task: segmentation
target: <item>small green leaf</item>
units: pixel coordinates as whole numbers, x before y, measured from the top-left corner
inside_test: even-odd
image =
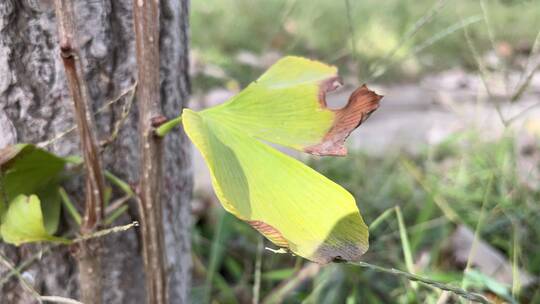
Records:
[[[56,190],[60,179],[60,174],[65,166],[65,160],[30,144],[19,144],[0,149],[0,216],[10,207],[5,204],[11,201],[16,197],[22,194],[27,195],[36,194],[42,202],[42,210],[44,215],[45,225],[50,234],[55,232],[58,226],[60,210],[60,198]]]
[[[7,210],[3,217],[2,224],[0,227],[0,231],[5,242],[10,244],[19,245],[23,243],[32,242],[47,241],[65,243],[69,243],[70,241],[66,239],[52,236],[47,231],[45,227],[39,198],[35,195],[28,196],[24,195],[20,195],[10,202]]]
[[[303,257],[319,263],[327,263],[333,261],[358,261],[368,247],[368,230],[360,214],[353,196],[343,188],[304,164],[265,144],[261,140],[272,142],[317,155],[346,155],[344,144],[346,137],[378,107],[381,97],[363,86],[354,91],[344,109],[334,110],[326,107],[325,94],[340,85],[337,69],[319,62],[296,57],[286,57],[278,62],[256,81],[226,103],[200,112],[185,109],[182,115],[183,126],[187,134],[202,154],[210,170],[214,189],[219,199],[226,210],[248,223],[275,244]]]

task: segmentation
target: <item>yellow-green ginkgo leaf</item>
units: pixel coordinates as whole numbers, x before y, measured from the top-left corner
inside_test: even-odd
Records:
[[[265,73],[236,96],[224,104],[205,110],[201,114],[232,128],[240,129],[247,135],[317,155],[343,155],[347,153],[344,143],[349,134],[379,106],[379,101],[382,97],[369,90],[366,86],[359,87],[351,96],[346,106],[338,110],[328,109],[325,98],[326,93],[332,91],[341,86],[341,80],[337,73],[337,68],[315,61],[298,57],[285,57],[275,64]]]
[[[3,240],[7,243],[18,245],[29,242],[47,241],[65,243],[69,243],[69,240],[62,238],[50,235],[45,228],[41,205],[39,198],[35,195],[25,196],[27,195],[19,195],[10,202],[7,210],[3,216],[2,223],[0,229]]]
[[[380,97],[363,85],[352,94],[347,106],[339,110],[326,109],[325,93],[337,86],[336,69],[318,62],[296,57],[285,57],[238,95],[222,105],[198,113],[185,108],[182,117],[182,121],[187,134],[202,154],[210,170],[214,189],[225,209],[251,225],[276,245],[285,248],[298,255],[319,263],[326,263],[338,260],[357,261],[368,248],[368,230],[360,214],[353,196],[343,188],[299,161],[265,144],[261,139],[311,153],[323,155],[343,155],[346,151],[343,145],[345,137],[377,108]]]

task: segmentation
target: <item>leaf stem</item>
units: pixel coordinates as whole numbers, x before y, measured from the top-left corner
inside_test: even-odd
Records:
[[[59,187],[58,191],[61,197],[62,201],[68,212],[79,226],[80,226],[82,221],[80,213],[78,212],[73,203],[64,189],[65,188]]]
[[[155,134],[160,137],[163,137],[169,133],[172,129],[181,124],[182,120],[182,116],[179,116],[166,122],[157,128],[156,127]]]

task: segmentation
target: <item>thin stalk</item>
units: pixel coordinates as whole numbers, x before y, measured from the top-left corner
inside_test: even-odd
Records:
[[[368,78],[367,82],[369,82],[376,78],[385,72],[386,68],[384,64],[392,59],[403,46],[407,42],[415,36],[421,28],[433,20],[433,19],[442,9],[446,4],[448,0],[437,0],[429,10],[407,31],[394,48],[389,51],[384,57],[378,60],[373,64],[371,69],[371,73]]]
[[[435,203],[441,210],[447,219],[452,222],[457,224],[461,222],[460,218],[457,213],[453,210],[448,201],[447,201],[441,196],[436,193],[426,181],[420,170],[412,163],[406,159],[402,159],[401,162],[402,165],[406,170],[422,187],[432,198]]]
[[[258,243],[256,256],[255,267],[254,277],[253,294],[253,299],[252,303],[255,304],[259,304],[260,297],[261,279],[262,259],[264,248],[264,242],[263,238],[259,234]]]
[[[482,228],[485,216],[486,206],[488,202],[490,197],[493,180],[493,174],[489,181],[485,191],[482,203],[480,214],[477,223],[475,231],[472,245],[468,255],[466,266],[463,272],[465,275],[469,271],[471,267],[472,261],[476,253],[477,246],[479,241]],[[467,286],[467,282],[464,275],[464,279],[462,280],[461,287],[465,289]]]
[[[166,135],[173,129],[182,123],[182,116],[179,116],[166,122],[156,128],[155,133],[156,135],[160,137],[164,137]]]
[[[512,220],[513,233],[512,240],[512,249],[513,247],[512,254],[512,296],[515,300],[519,296],[521,288],[520,275],[519,262],[520,250],[519,227],[515,220]]]
[[[400,236],[405,262],[407,269],[410,273],[414,273],[414,267],[410,245],[405,225],[400,207],[396,205],[395,210],[398,222]],[[411,282],[411,287],[415,290],[417,290],[418,286],[415,282]]]
[[[96,230],[103,216],[104,196],[105,191],[103,175],[96,138],[94,122],[90,110],[90,103],[84,75],[77,48],[74,39],[75,35],[74,8],[71,0],[56,0],[55,4],[61,55],[68,85],[74,108],[74,114],[80,139],[86,173],[86,181],[84,213],[80,228],[82,236],[90,234]],[[102,283],[100,248],[102,243],[98,240],[93,240],[89,242],[81,242],[76,256],[78,261],[79,271],[79,278],[81,301],[87,304],[102,304]]]
[[[20,273],[25,269],[31,265],[37,260],[40,259],[51,251],[51,247],[55,247],[60,245],[52,245],[54,246],[47,247],[41,251],[38,252],[34,254],[30,257],[15,267],[11,268],[9,272],[2,277],[0,281],[0,288],[10,280],[13,276],[17,276]],[[1,255],[0,258],[1,260]]]
[[[460,22],[455,23],[447,28],[437,33],[423,42],[414,47],[414,49],[406,55],[394,60],[389,61],[383,68],[381,71],[382,73],[386,72],[390,68],[406,59],[416,55],[423,51],[425,49],[433,45],[437,42],[465,27],[467,27],[478,22],[482,20],[482,17],[478,16],[471,16]],[[379,74],[380,76],[384,74]]]
[[[125,225],[112,227],[107,229],[101,230],[94,232],[91,234],[84,235],[77,238],[72,241],[75,243],[79,243],[87,241],[87,240],[98,239],[110,234],[115,233],[123,232],[128,230],[134,227],[138,227],[139,225],[140,224],[136,221],[132,222],[132,223]]]
[[[160,137],[155,136],[155,122],[157,118],[162,118],[160,95],[160,87],[159,10],[160,4],[159,0],[133,0],[134,23],[136,48],[136,56],[138,68],[138,86],[136,94],[139,114],[140,166],[141,170],[140,174],[138,198],[141,223],[142,229],[143,259],[145,274],[147,303],[158,304],[164,304],[168,303],[167,277],[163,222],[162,217],[161,186],[163,182],[163,145]]]
[[[136,81],[132,86],[123,91],[116,97],[109,101],[108,101],[95,112],[92,114],[95,116],[106,111],[111,106],[115,104],[128,94],[133,94],[134,91],[137,85]],[[77,126],[72,126],[59,133],[52,138],[37,144],[38,147],[46,147],[50,145],[74,131],[76,130]],[[127,102],[129,103],[132,102],[131,97]],[[124,107],[128,107],[125,104]]]
[[[84,304],[81,302],[77,301],[73,299],[63,297],[55,296],[40,296],[39,299],[40,301],[45,302],[55,303],[64,304]]]
[[[126,195],[130,196],[130,197],[135,195],[130,185],[110,172],[109,171],[105,171],[105,176],[109,182],[121,189]]]
[[[511,98],[511,101],[514,102],[520,99],[523,94],[529,86],[535,73],[540,67],[540,61],[535,66],[531,67],[533,59],[538,52],[540,48],[540,30],[536,36],[531,52],[529,56],[523,72],[518,83],[518,86],[515,91]]]
[[[68,212],[78,225],[80,226],[82,222],[81,216],[77,210],[76,209],[74,205],[66,191],[65,192],[64,188],[60,187],[58,190],[59,193],[64,206]]]
[[[354,28],[352,20],[353,20],[352,13],[351,5],[349,0],[345,0],[345,6],[348,24],[349,28],[349,32],[351,37],[351,49],[352,55],[351,57],[357,62],[356,57],[357,59],[358,54],[356,50],[356,37]]]
[[[369,226],[369,231],[373,231],[374,230],[387,218],[396,210],[393,208],[388,208],[373,221]]]
[[[0,253],[0,264],[2,264],[7,268],[13,272],[14,272],[14,274],[18,279],[21,284],[21,286],[35,298],[39,303],[39,299],[40,295],[39,294],[30,283],[26,281],[26,280],[22,275],[8,259],[4,255]]]
[[[467,44],[474,58],[478,68],[480,77],[487,94],[487,95],[491,100],[494,97],[488,83],[489,74],[488,70],[483,61],[471,38],[467,27],[464,27],[464,33]],[[508,126],[508,123],[502,112],[501,106],[499,102],[493,99],[495,108],[499,119],[505,128]],[[464,20],[461,21],[464,22]]]
[[[119,217],[129,209],[129,206],[127,205],[123,205],[113,211],[105,218],[104,223],[106,225],[110,225]]]
[[[400,276],[412,281],[418,282],[427,286],[433,287],[444,291],[448,291],[453,293],[467,300],[480,303],[488,304],[491,302],[482,295],[474,292],[469,292],[458,287],[446,284],[427,278],[414,274],[392,268],[386,268],[376,265],[365,262],[359,261],[361,262],[347,262],[349,264],[371,269],[376,271],[390,274]]]

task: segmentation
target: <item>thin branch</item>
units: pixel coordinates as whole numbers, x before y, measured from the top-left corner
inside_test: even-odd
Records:
[[[526,107],[526,108],[522,110],[517,114],[516,114],[508,119],[507,118],[507,122],[509,125],[519,118],[526,114],[532,109],[537,107],[540,106],[540,102],[536,102],[538,103],[535,103]]]
[[[475,302],[487,304],[492,303],[482,295],[477,293],[467,291],[458,287],[453,286],[449,285],[417,275],[392,268],[386,268],[376,265],[371,264],[364,262],[349,262],[349,264],[371,269],[380,272],[382,272],[400,276],[412,281],[418,282],[423,284],[429,286],[445,291],[451,292],[467,300]]]
[[[133,0],[133,5],[137,63],[138,67],[138,78],[137,99],[139,115],[140,165],[141,171],[138,198],[142,228],[143,258],[145,273],[147,296],[147,303],[158,304],[168,303],[166,261],[162,215],[161,186],[163,179],[162,167],[163,151],[161,138],[155,135],[156,120],[163,122],[161,109],[160,96],[160,68],[159,45],[159,0]]]
[[[94,116],[107,110],[111,106],[119,101],[125,96],[129,94],[134,94],[134,91],[137,85],[136,81],[132,86],[121,92],[118,96],[107,102],[97,110],[94,114]],[[63,131],[56,135],[52,138],[37,144],[38,147],[46,147],[50,145],[72,132],[76,130],[77,126],[72,126],[67,129]],[[131,96],[125,103],[131,103],[133,98]]]
[[[112,233],[117,233],[126,231],[134,227],[139,227],[139,222],[135,221],[131,223],[126,225],[112,227],[107,229],[97,231],[90,234],[83,235],[73,240],[74,243],[78,243],[93,239],[97,239],[103,237]]]
[[[82,226],[83,230],[92,231],[102,217],[103,213],[102,207],[104,200],[104,181],[95,133],[95,127],[92,117],[89,113],[90,103],[87,89],[82,69],[76,48],[73,40],[75,25],[73,20],[74,16],[73,7],[71,0],[56,0],[56,14],[58,22],[61,55],[64,65],[66,76],[74,107],[75,117],[80,136],[82,152],[87,173],[86,184],[87,182],[85,212]]]
[[[533,46],[526,63],[523,73],[521,74],[519,82],[514,94],[512,95],[511,100],[513,102],[519,100],[530,84],[530,83],[536,72],[540,67],[540,62],[539,62],[531,68],[534,56],[537,55],[540,48],[540,30],[536,36],[534,41]],[[529,74],[526,73],[530,70]]]
[[[48,302],[64,304],[83,304],[83,303],[73,299],[57,296],[40,296],[39,299],[43,302]]]
[[[9,259],[0,253],[0,263],[4,264],[18,279],[24,289],[28,292],[39,302],[40,295],[39,294],[31,285],[31,284],[27,282],[19,271],[9,260]]]
[[[112,131],[108,138],[100,143],[101,148],[105,147],[115,141],[122,127],[129,116],[131,109],[134,97],[134,90],[130,90],[130,95],[127,99],[127,100],[123,105],[121,114],[120,118],[116,121]]]
[[[107,217],[119,208],[125,205],[132,197],[131,195],[125,195],[121,197],[112,202],[111,204],[106,207],[105,212],[105,216]]]
[[[43,251],[35,253],[29,258],[24,261],[15,267],[10,269],[10,270],[0,281],[0,288],[12,278],[12,277],[17,275],[36,261],[51,251],[51,247],[47,247],[43,250]],[[53,245],[52,247],[55,247],[60,245]],[[0,256],[1,260],[2,256]]]
[[[494,96],[492,93],[488,83],[489,74],[487,68],[482,60],[480,55],[473,42],[471,38],[467,27],[464,27],[464,33],[467,44],[474,58],[478,68],[480,77],[489,99],[494,101],[494,105],[499,119],[505,128],[508,126],[508,123],[502,112],[501,106],[499,102],[492,97]]]
[[[71,0],[55,0],[61,56],[63,61],[67,82],[74,106],[74,114],[80,139],[82,152],[86,171],[86,181],[84,214],[81,225],[81,235],[90,234],[96,230],[103,216],[104,196],[105,191],[103,174],[95,132],[95,128],[90,109],[90,102],[80,59],[74,38],[75,37],[74,8]],[[76,255],[79,267],[79,279],[81,299],[85,304],[102,304],[102,289],[101,258],[99,254],[101,244],[98,239],[91,242],[82,242]]]

